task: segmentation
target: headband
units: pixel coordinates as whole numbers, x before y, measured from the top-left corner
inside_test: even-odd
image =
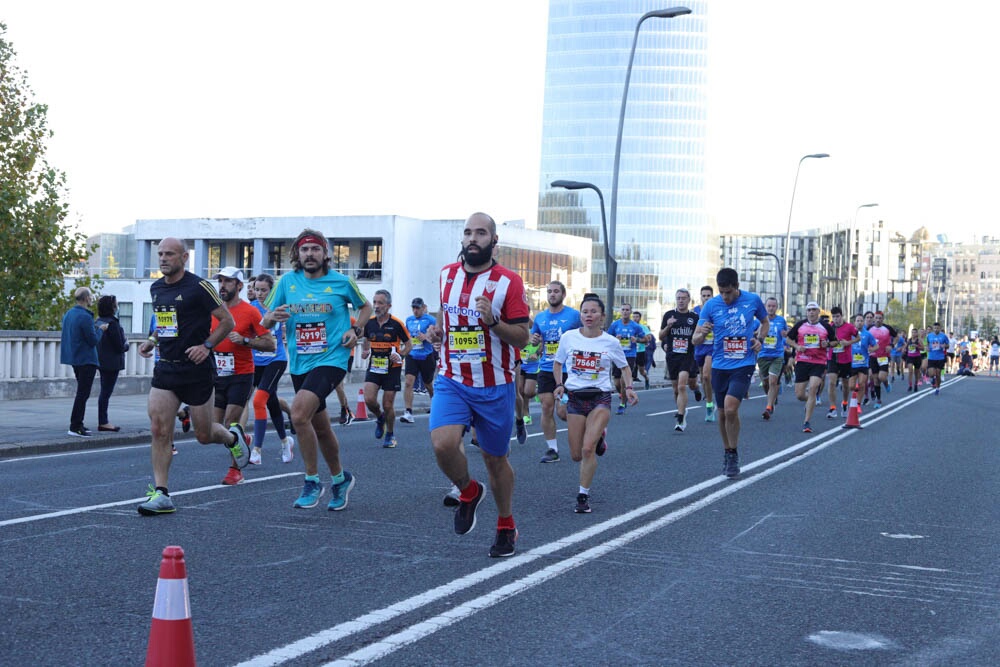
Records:
[[[326,244],[324,240],[314,235],[306,235],[300,239],[296,245],[296,249],[297,248],[306,243],[314,243],[326,248]]]

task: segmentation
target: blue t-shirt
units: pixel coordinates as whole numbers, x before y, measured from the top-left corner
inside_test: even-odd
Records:
[[[287,353],[284,341],[284,334],[285,328],[283,322],[278,322],[270,330],[275,338],[276,344],[276,349],[272,352],[263,352],[256,349],[252,349],[253,355],[253,359],[255,367],[268,365],[273,361],[287,361]],[[266,314],[268,310],[256,299],[249,303],[259,310],[262,316]]]
[[[783,358],[785,343],[785,337],[789,328],[785,319],[781,315],[777,315],[770,322],[770,326],[760,351],[757,355],[759,359],[764,359]],[[754,331],[760,328],[760,322],[754,319]]]
[[[869,333],[867,329],[863,328],[859,333],[860,339],[851,345],[852,364],[852,368],[868,368],[869,364],[869,348],[878,345],[877,340]]]
[[[893,346],[889,354],[894,357],[901,357],[905,346],[906,342],[902,337],[898,337]]]
[[[553,313],[548,308],[536,314],[531,330],[532,334],[537,333],[543,338],[539,346],[540,363],[537,369],[541,372],[553,372],[553,362],[562,334],[568,331],[582,327],[579,311],[573,308],[565,306],[560,311]]]
[[[642,335],[639,340],[636,344],[637,349],[637,353],[645,352],[647,344],[648,337],[650,333],[650,329],[645,325],[640,322],[639,324],[642,329]]]
[[[713,369],[730,370],[756,364],[756,356],[752,348],[752,338],[755,331],[754,320],[766,321],[767,315],[763,302],[757,294],[741,290],[733,304],[726,304],[721,295],[716,295],[703,306],[698,324],[700,326],[707,322],[711,322],[714,328]]]
[[[325,275],[313,279],[307,278],[301,269],[283,275],[264,303],[266,309],[271,310],[287,304],[290,317],[287,321],[289,366],[291,375],[301,375],[317,367],[330,366],[346,369],[351,350],[341,344],[342,337],[351,327],[349,305],[359,310],[367,301],[352,278],[331,270]]]
[[[714,344],[714,331],[707,334],[702,344],[700,344],[695,347],[695,356],[696,360],[713,354]],[[695,314],[700,316],[703,307],[699,304],[692,309]]]
[[[624,322],[619,318],[609,327],[607,333],[619,339],[621,346],[626,358],[635,358],[637,350],[636,343],[631,341],[633,337],[637,339],[643,336],[642,327],[638,324],[631,320]]]
[[[435,324],[437,320],[428,314],[424,314],[418,318],[412,315],[406,318],[405,325],[413,343],[413,347],[408,355],[414,359],[419,360],[423,360],[433,353],[434,349],[432,343],[426,340],[421,342],[416,336],[426,333],[429,327]]]
[[[928,360],[944,360],[946,353],[946,346],[950,343],[947,335],[943,333],[935,334],[933,332],[927,335],[928,349]]]

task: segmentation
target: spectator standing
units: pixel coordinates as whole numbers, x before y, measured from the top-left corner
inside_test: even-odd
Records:
[[[95,323],[93,314],[89,309],[93,302],[92,291],[86,287],[80,287],[74,292],[75,304],[62,318],[61,347],[61,363],[72,366],[77,383],[77,388],[70,419],[69,435],[80,437],[92,437],[92,432],[84,426],[84,420],[86,403],[89,398],[98,367],[97,345],[108,325]]]
[[[98,325],[107,325],[99,341],[97,349],[101,387],[98,402],[98,431],[118,432],[121,428],[112,424],[109,419],[108,409],[110,397],[114,390],[119,374],[125,367],[125,354],[129,346],[118,318],[118,303],[115,295],[103,295],[98,301],[97,309],[98,317]]]

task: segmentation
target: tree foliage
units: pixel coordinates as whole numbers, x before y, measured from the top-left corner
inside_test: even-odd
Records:
[[[0,305],[0,329],[43,330],[58,328],[63,313],[70,305],[71,297],[65,294],[64,277],[89,257],[84,235],[67,226],[66,175],[50,166],[46,158],[46,142],[53,135],[47,124],[47,105],[35,103],[27,75],[15,63],[16,52],[6,38],[7,25],[0,23],[0,272],[4,287]],[[90,285],[89,277],[76,280],[78,285]]]
[[[990,314],[984,314],[980,323],[981,335],[984,337],[989,337],[998,334],[998,324],[996,319]]]

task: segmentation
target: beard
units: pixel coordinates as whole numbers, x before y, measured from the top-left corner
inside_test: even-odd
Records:
[[[474,266],[480,266],[489,263],[492,259],[493,249],[496,244],[492,243],[485,248],[480,248],[472,244],[461,249],[461,257],[465,263]],[[468,252],[474,248],[476,250],[472,253]]]

